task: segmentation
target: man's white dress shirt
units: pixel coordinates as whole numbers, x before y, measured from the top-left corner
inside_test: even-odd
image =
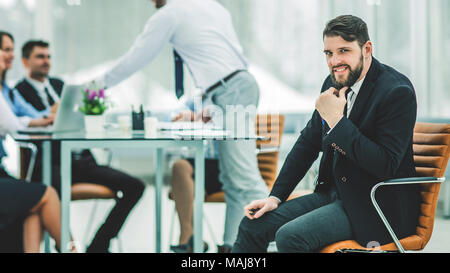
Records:
[[[171,44],[181,57],[194,79],[196,86],[203,91],[236,70],[247,68],[247,63],[233,27],[231,16],[225,8],[214,0],[170,0],[167,4],[156,12],[148,21],[143,31],[138,37],[129,51],[122,57],[118,61],[111,70],[101,77],[97,81],[107,87],[111,87],[126,79],[152,61],[167,43]]]
[[[349,117],[355,101],[358,94],[365,79],[365,76],[364,78],[354,84],[351,88],[351,92],[348,93],[347,98],[347,106],[346,104],[347,110],[347,118]],[[331,127],[327,133],[328,134],[331,132],[334,127],[332,129]]]
[[[365,76],[364,78],[354,84],[351,88],[352,91],[347,95],[347,119],[350,115],[350,113],[352,109],[357,96],[365,79]]]

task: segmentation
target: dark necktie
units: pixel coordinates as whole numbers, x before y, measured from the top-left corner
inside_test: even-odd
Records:
[[[350,88],[348,88],[345,93],[345,95],[347,102],[344,109],[344,115],[345,117],[349,116],[347,114],[347,108],[349,107],[347,107],[349,102],[348,101],[348,94],[353,90]]]
[[[47,96],[47,101],[49,105],[49,106],[53,106],[54,102],[53,98],[52,97],[49,92],[48,88],[46,86],[44,90]]]
[[[176,95],[179,100],[183,95],[184,93],[184,82],[183,65],[183,61],[180,55],[174,50],[175,68],[175,81]]]

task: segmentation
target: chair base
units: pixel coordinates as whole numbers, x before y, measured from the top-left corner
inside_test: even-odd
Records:
[[[353,240],[348,240],[337,242],[326,247],[321,250],[320,253],[334,253],[338,252],[343,249],[349,249],[371,251],[375,252],[380,251],[399,252],[395,244],[396,243],[391,243],[384,245],[380,246],[377,248],[369,248],[361,246],[360,244]],[[400,240],[400,242],[405,250],[411,250],[418,251],[423,249],[426,244],[424,240],[420,237],[416,235],[413,235]]]

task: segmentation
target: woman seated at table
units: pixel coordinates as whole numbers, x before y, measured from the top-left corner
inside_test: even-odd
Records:
[[[49,232],[50,236],[55,239],[57,248],[60,249],[60,217],[61,211],[59,198],[55,190],[51,187],[47,187],[41,184],[35,183],[27,183],[16,179],[10,176],[4,169],[1,162],[4,153],[0,153],[0,248],[0,252],[19,252],[34,253],[39,252],[43,229]],[[0,97],[0,139],[4,139],[5,135],[21,129],[16,117],[10,110],[2,95]],[[2,51],[0,51],[0,72],[4,66]]]

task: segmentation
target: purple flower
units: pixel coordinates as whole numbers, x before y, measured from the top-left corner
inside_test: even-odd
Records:
[[[85,92],[88,93],[91,91],[88,89],[86,89]]]
[[[104,97],[105,99],[105,90],[104,89],[100,89],[99,92],[99,98],[103,99]]]
[[[94,100],[97,96],[97,92],[95,91],[93,91],[89,94],[88,99],[90,100]]]

